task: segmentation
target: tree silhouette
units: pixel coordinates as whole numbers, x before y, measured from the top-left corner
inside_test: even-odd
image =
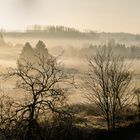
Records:
[[[6,75],[9,77],[16,77],[17,81],[17,88],[21,89],[27,93],[28,95],[28,100],[27,98],[25,102],[18,103],[18,106],[16,111],[15,111],[18,116],[20,124],[24,125],[25,130],[25,138],[28,139],[43,139],[43,138],[40,131],[39,121],[39,117],[40,117],[42,113],[48,114],[51,114],[47,112],[51,112],[58,115],[61,120],[66,121],[67,119],[72,117],[71,114],[64,109],[63,106],[66,105],[66,100],[69,86],[73,85],[73,77],[65,72],[62,66],[58,63],[56,58],[50,55],[47,58],[45,54],[41,54],[43,48],[44,50],[45,48],[44,43],[40,42],[37,44],[37,48],[41,48],[41,52],[35,51],[34,53],[34,57],[35,61],[32,61],[27,59],[19,60],[17,64],[17,68],[15,69],[10,69],[8,74]],[[27,42],[26,47],[26,48],[30,48],[30,46]]]
[[[114,56],[112,50],[108,48],[100,48],[97,52],[95,56],[91,57],[88,61],[89,66],[89,70],[87,74],[87,78],[84,79],[84,86],[87,90],[86,95],[85,97],[92,103],[96,105],[97,109],[97,113],[103,117],[106,121],[108,130],[113,129],[115,128],[116,124],[117,117],[120,113],[122,109],[128,105],[131,101],[131,97],[132,97],[129,93],[129,88],[131,80],[131,72],[129,72],[128,68],[125,63],[123,58]]]

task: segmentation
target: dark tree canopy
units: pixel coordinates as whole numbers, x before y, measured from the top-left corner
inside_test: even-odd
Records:
[[[47,58],[51,55],[48,53],[48,49],[46,47],[45,43],[42,41],[38,41],[38,42],[35,47],[32,47],[30,43],[28,42],[25,44],[21,52],[19,59],[19,61],[25,61],[26,60],[31,62],[35,62],[36,60],[36,55],[39,55],[43,57]]]

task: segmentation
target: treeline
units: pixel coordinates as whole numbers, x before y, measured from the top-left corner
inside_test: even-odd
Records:
[[[62,32],[67,33],[67,32],[72,33],[80,33],[80,31],[74,28],[67,27],[63,26],[44,26],[38,25],[34,25],[32,26],[27,28],[26,31],[27,32],[45,32],[50,33],[54,32],[54,33],[58,32]]]
[[[63,26],[44,26],[38,25],[34,25],[30,27],[29,27],[22,32],[19,31],[15,32],[17,31],[13,32],[9,32],[3,31],[3,34],[7,36],[11,36],[22,37],[26,36],[31,37],[39,37],[37,36],[44,37],[59,38],[86,38],[88,38],[89,37],[87,33],[83,32],[81,32],[78,30],[77,29]]]
[[[104,40],[110,39],[114,39],[123,41],[126,40],[126,41],[133,40],[133,41],[140,40],[140,35],[138,34],[122,33],[113,33],[99,32],[91,30],[87,30],[82,32],[79,30],[75,28],[73,28],[62,26],[56,26],[52,25],[48,26],[49,25],[44,26],[38,25],[34,25],[32,26],[27,28],[26,31],[28,33],[45,33],[52,34],[56,35],[54,34],[63,35],[68,35],[72,36],[70,35],[76,36],[76,35],[80,37],[90,38],[97,39],[106,39]]]
[[[98,49],[102,48],[106,48],[108,47],[112,49],[115,55],[123,56],[124,58],[131,59],[140,59],[140,47],[138,46],[133,45],[129,47],[128,47],[124,44],[114,42],[116,41],[114,40],[110,40],[107,44],[99,45],[91,45],[93,44],[80,48],[82,49],[78,49],[73,47],[67,48],[65,55],[67,55],[72,56],[70,55],[77,57],[82,57],[95,55]]]
[[[33,25],[31,26],[24,30],[26,31],[16,31],[10,32],[5,30],[1,30],[2,33],[7,36],[24,37],[26,36],[31,37],[39,37],[37,36],[43,37],[60,38],[70,38],[77,39],[75,38],[87,39],[92,39],[102,41],[111,40],[109,39],[114,39],[118,41],[125,42],[123,41],[129,42],[133,41],[135,42],[140,40],[140,36],[139,34],[123,33],[124,32],[117,33],[99,32],[98,32],[91,30],[83,31],[83,32],[77,29],[63,26],[59,26],[49,25],[44,26],[38,25]]]

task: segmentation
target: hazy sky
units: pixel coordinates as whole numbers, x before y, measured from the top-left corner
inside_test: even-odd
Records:
[[[99,31],[114,32],[123,32],[140,33],[140,0],[0,0],[0,27],[10,30],[21,29],[25,28],[28,25],[37,24],[46,25],[61,25],[73,27],[80,29],[90,29]]]

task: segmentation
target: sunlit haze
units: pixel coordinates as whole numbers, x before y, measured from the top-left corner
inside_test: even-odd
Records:
[[[140,4],[140,0],[0,0],[0,27],[5,29],[8,30],[16,30],[23,29],[29,25],[39,24],[44,25],[62,25],[77,28],[81,30],[86,29],[90,29],[98,31],[113,32],[121,32],[140,33],[140,27],[139,29],[140,21],[140,7],[139,9]]]

